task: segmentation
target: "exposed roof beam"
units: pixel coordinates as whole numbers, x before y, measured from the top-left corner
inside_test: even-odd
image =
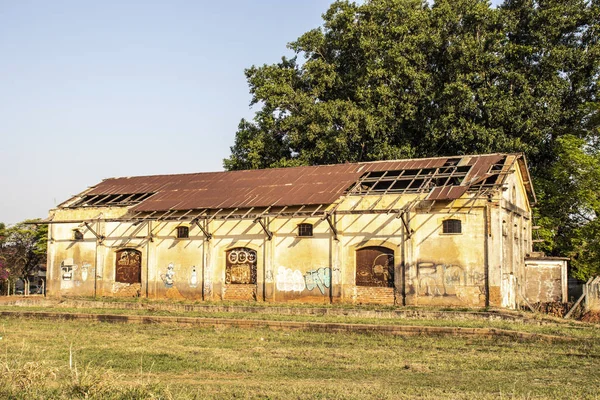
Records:
[[[96,237],[99,243],[102,243],[106,236],[100,235],[92,228],[88,222],[84,222],[84,224],[89,231]]]
[[[259,217],[255,219],[254,222],[258,222],[260,224],[268,238],[269,241],[272,240],[273,234],[269,229],[267,225],[263,220],[263,218]]]
[[[204,235],[206,240],[209,241],[213,238],[212,234],[209,232],[208,227],[206,227],[202,226],[199,221],[198,219],[195,219],[191,222],[194,223],[197,225]],[[208,224],[208,223],[205,219],[204,222],[207,226]]]
[[[332,219],[331,215],[327,215],[326,217],[326,221],[327,221],[334,235],[334,240],[339,241],[338,236],[338,232],[335,225],[334,221],[332,221]]]

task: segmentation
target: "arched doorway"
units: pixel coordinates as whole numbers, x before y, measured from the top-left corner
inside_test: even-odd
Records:
[[[244,247],[237,247],[226,251],[225,288],[224,299],[235,300],[256,300],[257,271],[257,252],[252,249]]]
[[[394,252],[390,249],[379,246],[371,246],[356,250],[356,286],[383,287],[394,287]]]
[[[142,256],[140,251],[133,249],[121,249],[116,252],[115,278],[115,282],[134,284],[137,283],[141,283],[141,264]]]

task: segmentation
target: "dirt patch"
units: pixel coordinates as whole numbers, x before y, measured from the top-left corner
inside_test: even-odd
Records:
[[[574,303],[550,302],[538,302],[536,303],[530,304],[535,312],[546,314],[552,316],[562,318],[570,310]],[[524,310],[529,310],[528,306],[522,304],[521,309]]]
[[[600,311],[590,311],[586,313],[585,313],[581,319],[581,321],[589,323],[599,324],[600,322]]]

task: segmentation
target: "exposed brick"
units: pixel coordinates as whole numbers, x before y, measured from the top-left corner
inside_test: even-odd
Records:
[[[256,300],[256,285],[250,284],[230,284],[225,286],[223,298],[225,300],[238,300],[251,301]]]
[[[394,304],[395,300],[394,288],[382,287],[378,287],[356,286],[356,302],[362,304]]]

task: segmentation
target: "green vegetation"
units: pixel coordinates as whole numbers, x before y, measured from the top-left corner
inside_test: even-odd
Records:
[[[194,399],[215,398],[421,398],[596,398],[600,380],[597,369],[600,352],[600,341],[597,337],[569,343],[523,342],[501,339],[438,337],[397,337],[374,334],[338,334],[274,331],[260,329],[244,330],[229,328],[211,329],[165,324],[148,325],[96,323],[78,321],[29,319],[8,317],[0,320],[0,398],[98,398],[102,399],[171,398]]]
[[[541,226],[541,237],[547,241],[537,248],[554,255],[567,255],[573,258],[574,275],[582,279],[600,273],[600,242],[598,232],[600,158],[598,80],[600,73],[600,2],[596,0],[506,0],[496,9],[486,0],[435,0],[431,6],[424,0],[368,0],[363,2],[335,1],[323,15],[323,25],[304,34],[288,45],[297,56],[272,65],[252,66],[246,70],[253,105],[258,107],[253,121],[241,120],[229,158],[223,162],[229,170],[366,161],[390,159],[499,152],[523,152],[527,155],[539,200],[535,224]]]
[[[44,263],[47,255],[47,247],[48,225],[32,225],[28,222],[35,222],[40,220],[28,220],[9,227],[0,222],[0,281],[7,281],[13,283],[18,279],[27,280],[28,276],[33,272],[40,263]]]
[[[20,307],[0,306],[0,311],[35,311],[44,312],[101,314],[162,316],[231,319],[261,320],[266,321],[285,321],[331,323],[364,324],[406,326],[427,326],[477,328],[492,328],[548,335],[563,336],[569,338],[600,340],[600,329],[594,329],[584,324],[569,322],[555,322],[533,318],[520,321],[490,320],[484,318],[466,319],[457,314],[454,318],[450,315],[445,318],[426,317],[412,318],[379,316],[375,317],[340,315],[313,315],[300,313],[295,315],[237,311],[178,311],[154,309],[141,309],[135,310],[123,309],[79,308],[59,307],[55,308],[43,307]]]

